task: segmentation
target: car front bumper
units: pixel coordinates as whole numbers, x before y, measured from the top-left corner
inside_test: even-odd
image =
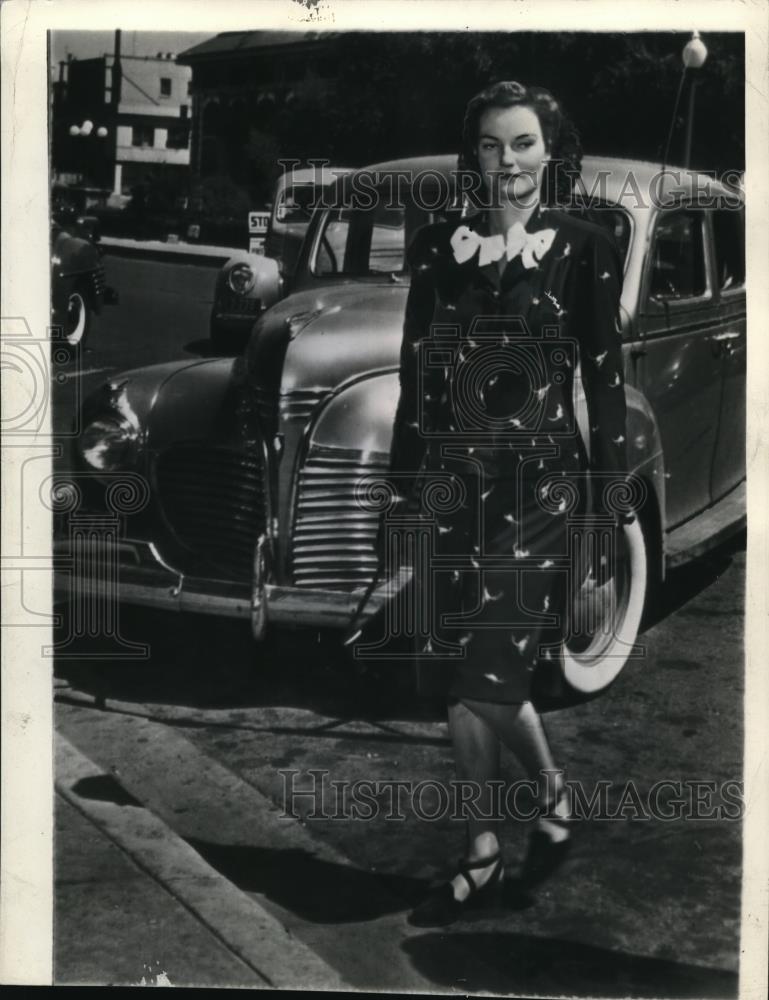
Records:
[[[263,639],[268,623],[284,626],[343,629],[349,625],[365,588],[347,592],[278,585],[271,581],[267,540],[263,535],[255,551],[253,581],[251,585],[224,580],[187,576],[166,564],[153,544],[142,540],[126,539],[111,544],[108,550],[91,541],[67,539],[54,543],[54,590],[56,599],[77,602],[93,616],[110,616],[116,604],[121,603],[149,607],[160,610],[214,615],[250,621],[254,638]],[[372,612],[391,593],[386,582],[372,593],[369,607]],[[91,626],[99,629],[97,619]]]

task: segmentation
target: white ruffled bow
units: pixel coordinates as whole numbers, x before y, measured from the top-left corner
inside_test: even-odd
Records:
[[[480,247],[479,267],[500,259],[505,253],[509,261],[520,253],[524,267],[531,268],[549,251],[557,231],[551,228],[528,233],[521,222],[517,222],[508,228],[507,235],[483,236],[464,225],[457,228],[450,241],[455,260],[460,264],[472,258]]]

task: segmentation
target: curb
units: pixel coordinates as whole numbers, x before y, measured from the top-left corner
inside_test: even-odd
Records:
[[[155,815],[139,804],[123,805],[81,796],[76,786],[85,779],[114,778],[81,753],[66,738],[56,733],[57,772],[55,786],[64,799],[86,817],[175,899],[183,905],[230,951],[239,958],[272,989],[350,990],[348,986],[336,971],[249,896],[242,892],[203,860],[197,852]]]
[[[181,243],[168,243],[158,240],[141,241],[124,238],[102,236],[99,241],[99,245],[107,254],[148,259],[167,260],[204,266],[214,264],[220,265],[235,254],[247,252],[245,248],[237,248]]]

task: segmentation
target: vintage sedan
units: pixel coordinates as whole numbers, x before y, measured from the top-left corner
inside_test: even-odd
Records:
[[[56,332],[56,343],[70,351],[84,347],[92,325],[92,317],[100,312],[103,304],[115,304],[118,299],[117,292],[106,284],[102,254],[94,239],[93,221],[74,216],[65,221],[58,215],[51,227],[50,245],[51,249],[51,298],[52,326]]]
[[[214,350],[221,354],[235,354],[244,348],[256,319],[284,294],[284,286],[293,276],[302,243],[311,219],[313,209],[325,190],[339,178],[351,172],[348,168],[320,167],[289,170],[276,181],[262,253],[239,251],[227,260],[217,275],[210,321],[210,338]]]
[[[380,512],[368,487],[387,466],[398,386],[398,361],[409,276],[404,251],[417,227],[457,210],[451,194],[439,205],[439,189],[450,190],[456,159],[435,157],[376,165],[365,172],[382,184],[405,173],[433,176],[436,192],[421,184],[420,199],[397,204],[384,197],[372,208],[335,206],[314,214],[287,297],[262,315],[241,358],[180,361],[131,371],[111,380],[85,404],[76,476],[111,491],[121,478],[143,482],[147,500],[126,517],[118,548],[119,598],[134,604],[250,619],[255,637],[279,627],[345,628],[376,567],[375,538]],[[628,421],[628,456],[640,487],[635,521],[623,529],[618,570],[600,585],[588,561],[581,560],[571,613],[577,623],[564,643],[559,672],[568,692],[596,693],[612,683],[630,657],[644,654],[636,640],[643,613],[671,565],[696,556],[745,524],[745,315],[744,217],[741,199],[706,176],[680,172],[661,180],[655,164],[588,157],[582,175],[597,218],[613,230],[625,259],[621,312]],[[98,591],[91,559],[59,580],[82,598]],[[587,445],[585,402],[576,379],[578,425]]]

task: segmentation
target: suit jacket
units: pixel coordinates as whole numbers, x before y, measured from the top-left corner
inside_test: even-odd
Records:
[[[400,396],[394,423],[390,465],[395,492],[403,497],[416,477],[431,440],[469,440],[492,464],[507,456],[516,461],[515,440],[557,441],[560,455],[547,460],[547,468],[565,473],[587,469],[616,481],[627,477],[626,413],[619,313],[622,273],[621,259],[613,238],[604,227],[565,212],[539,207],[511,239],[512,256],[501,273],[496,260],[483,262],[482,251],[499,252],[499,241],[469,251],[489,236],[487,216],[483,213],[457,221],[432,224],[419,229],[409,248],[408,260],[412,278],[406,306],[400,361]],[[580,366],[590,425],[590,463],[573,419],[573,378]],[[465,408],[485,423],[484,428],[469,426]],[[465,406],[472,393],[480,394],[480,404]],[[448,350],[428,351],[431,344]]]

